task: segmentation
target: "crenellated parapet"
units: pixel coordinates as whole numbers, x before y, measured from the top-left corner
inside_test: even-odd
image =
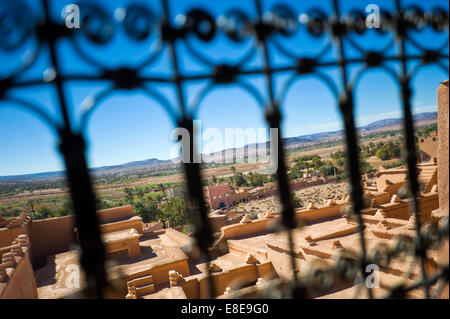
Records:
[[[169,283],[170,287],[174,287],[179,285],[183,282],[185,281],[183,275],[178,272],[174,270],[170,270],[172,271],[169,271]]]
[[[31,246],[30,241],[27,235],[21,234],[14,239],[10,246],[0,248],[0,298],[37,298],[37,290],[32,267],[30,261],[29,254]]]
[[[13,228],[26,226],[31,220],[31,218],[30,214],[26,212],[22,212],[19,216],[9,219],[11,220],[6,220],[9,222],[6,224],[6,228]]]
[[[0,248],[0,282],[7,282],[14,272],[18,265],[24,258],[28,252],[30,248],[30,242],[28,236],[24,234],[22,234],[15,239],[10,246]]]
[[[148,276],[144,276],[137,278],[133,279],[127,282],[128,295],[127,293],[126,298],[127,299],[137,299],[144,295],[151,293],[155,291],[154,281],[153,280],[153,276],[151,275],[146,275]]]

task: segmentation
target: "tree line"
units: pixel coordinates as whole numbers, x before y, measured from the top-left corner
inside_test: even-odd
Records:
[[[251,171],[246,174],[242,173],[243,172],[238,172],[235,166],[231,166],[230,168],[234,175],[227,177],[221,177],[217,178],[215,175],[211,175],[209,179],[203,183],[206,185],[215,185],[219,184],[226,183],[234,187],[257,187],[262,186],[266,183],[272,182],[276,180],[276,174],[267,175],[269,174],[262,174],[255,172]]]

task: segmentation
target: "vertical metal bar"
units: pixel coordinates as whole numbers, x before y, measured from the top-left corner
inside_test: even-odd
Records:
[[[87,298],[103,298],[106,285],[105,254],[105,250],[101,238],[96,211],[95,196],[92,189],[91,179],[89,175],[84,153],[85,147],[85,142],[81,135],[74,135],[71,133],[62,132],[61,137],[61,142],[59,148],[64,157],[67,173],[67,178],[71,193],[71,197],[73,205],[78,233],[78,237],[81,249],[80,256],[80,263],[83,268],[85,273]]]
[[[194,234],[198,246],[206,257],[206,264],[210,297],[214,299],[215,293],[214,284],[210,269],[210,264],[211,256],[209,249],[213,241],[211,230],[208,219],[208,213],[205,206],[203,195],[200,168],[199,163],[194,162],[196,151],[195,147],[194,124],[193,119],[186,116],[185,102],[182,85],[182,79],[179,74],[179,69],[177,53],[175,45],[175,41],[169,41],[169,46],[174,77],[174,81],[176,86],[178,102],[182,115],[182,119],[178,124],[189,132],[190,144],[189,142],[190,152],[190,163],[183,163],[189,196],[193,199],[197,207],[200,218]],[[170,26],[170,12],[168,0],[162,0],[162,4],[167,26]]]
[[[173,68],[172,67],[174,81],[176,86],[178,102],[180,107],[181,114],[184,119],[185,116],[185,108],[183,91],[182,86],[182,81],[179,74],[179,69],[178,58],[176,50],[175,43],[169,40],[169,47],[171,60]],[[170,10],[168,0],[162,0],[162,4],[165,18],[168,26],[170,26]]]
[[[81,135],[76,135],[72,132],[63,87],[63,81],[59,73],[59,67],[56,49],[55,39],[51,33],[51,28],[52,24],[50,20],[48,1],[42,0],[45,14],[45,20],[52,65],[56,74],[55,83],[57,90],[60,110],[63,116],[64,126],[60,131],[60,136],[61,140],[59,148],[64,158],[68,183],[71,190],[71,195],[75,216],[76,223],[78,230],[78,236],[81,248],[80,263],[84,269],[86,280],[86,290],[88,298],[103,298],[103,290],[106,285],[105,256],[104,248],[100,233],[96,211],[95,196],[93,191],[85,157],[85,142]]]
[[[353,211],[356,216],[360,238],[361,254],[360,270],[362,278],[366,279],[367,275],[366,271],[367,255],[364,233],[364,223],[361,214],[361,210],[363,207],[361,177],[359,162],[359,153],[354,151],[358,149],[358,142],[354,119],[354,108],[352,88],[348,84],[348,76],[346,66],[347,64],[345,54],[345,50],[342,35],[338,32],[337,41],[339,52],[339,60],[342,82],[345,91],[339,102],[340,109],[342,113],[344,122],[347,148],[347,156],[352,190],[351,195],[353,206]],[[333,0],[333,7],[335,19],[339,19],[340,13],[338,0]],[[373,297],[371,289],[367,287],[368,298],[372,299]]]
[[[397,19],[396,40],[399,47],[399,51],[398,56],[401,63],[400,79],[402,104],[403,108],[403,121],[405,133],[406,159],[408,170],[408,186],[410,191],[411,201],[410,210],[415,219],[416,241],[417,249],[414,251],[420,256],[414,256],[419,258],[420,267],[425,297],[428,299],[430,298],[429,287],[425,266],[425,262],[427,253],[426,249],[424,249],[420,232],[420,217],[418,209],[417,195],[419,191],[419,187],[417,169],[417,163],[415,143],[413,117],[411,109],[411,104],[410,100],[412,96],[412,92],[410,88],[405,43],[406,29],[406,25],[403,17],[400,0],[395,0],[395,4],[397,12]]]
[[[282,223],[286,228],[287,232],[291,266],[293,274],[293,279],[296,287],[298,284],[298,279],[297,274],[292,229],[296,228],[296,222],[294,216],[294,212],[292,204],[288,178],[286,172],[285,156],[282,141],[281,121],[282,117],[279,109],[279,105],[275,103],[274,90],[274,85],[272,76],[273,72],[271,68],[270,55],[265,36],[258,38],[263,51],[264,65],[264,71],[269,97],[269,103],[270,103],[266,118],[270,128],[276,128],[278,131],[278,137],[276,141],[271,141],[278,143],[277,164],[278,162],[277,173],[277,177],[280,200],[282,207]],[[255,5],[260,25],[261,27],[263,24],[263,14],[261,0],[255,0]]]
[[[204,202],[200,169],[200,164],[194,161],[196,148],[194,146],[194,124],[193,119],[185,118],[179,122],[179,126],[186,129],[189,133],[189,137],[190,141],[189,145],[190,149],[190,163],[183,163],[186,178],[188,194],[193,199],[199,214],[199,220],[196,219],[196,228],[194,234],[199,249],[203,252],[206,257],[206,264],[210,296],[213,299],[215,294],[214,283],[210,271],[210,265],[211,255],[209,249],[213,243],[213,239],[210,225],[208,219],[208,213]]]

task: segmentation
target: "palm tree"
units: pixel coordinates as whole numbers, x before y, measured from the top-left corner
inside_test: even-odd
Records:
[[[236,168],[235,166],[231,166],[230,168],[234,175],[234,186],[236,186]]]
[[[130,205],[133,205],[134,203],[133,197],[134,193],[133,195],[133,190],[130,188],[126,187],[124,190],[124,191],[126,195],[127,200],[129,201]]]
[[[253,172],[251,171],[247,174],[248,180],[248,184],[253,187],[254,185],[255,180],[253,179],[255,178]]]
[[[175,216],[173,210],[171,203],[167,197],[166,192],[166,188],[164,184],[160,183],[158,186],[159,191],[163,192],[163,197],[167,204],[166,208],[164,208],[161,204],[161,209],[163,218],[163,222],[165,225],[167,221],[167,226],[168,228],[172,227],[173,228]]]
[[[292,203],[295,209],[296,208],[300,208],[304,206],[303,202],[301,198],[294,193],[296,192],[291,192],[291,197]]]
[[[163,183],[160,183],[158,187],[161,192],[163,193],[163,197],[167,203],[170,208],[170,204],[165,192],[166,189]]]
[[[145,193],[143,189],[141,188],[137,188],[136,193],[137,196],[141,199],[142,199]]]
[[[28,199],[28,203],[30,206],[32,214],[34,215],[35,211],[34,206],[34,202],[31,198],[29,201]]]

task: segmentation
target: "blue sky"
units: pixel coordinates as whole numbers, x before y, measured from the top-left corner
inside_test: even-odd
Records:
[[[170,135],[173,124],[163,109],[139,90],[116,92],[103,101],[91,116],[85,134],[89,141],[87,156],[90,167],[118,164],[150,158],[169,159],[172,145]],[[63,163],[57,149],[57,138],[47,127],[34,117],[9,103],[0,102],[0,176],[59,170],[63,169]],[[324,131],[341,129],[341,118],[337,110],[336,100],[324,84],[314,76],[301,77],[289,90],[282,106],[284,136],[294,136]],[[250,95],[240,88],[234,85],[218,87],[204,98],[197,114],[203,129],[214,127],[224,132],[225,128],[262,128],[266,126],[261,109]],[[374,69],[364,74],[355,91],[357,125],[363,125],[383,118],[400,117],[401,111],[398,87],[385,72]],[[109,66],[136,65],[154,50],[157,42],[154,36],[142,42],[136,42],[126,36],[120,23],[116,22],[114,38],[106,46],[95,46],[80,38],[80,45],[94,59]],[[436,87],[449,76],[436,66],[427,66],[418,72],[412,83],[414,91],[413,102],[415,112],[436,111]],[[236,46],[220,33],[212,43],[203,43],[195,39],[191,40],[195,48],[216,62],[236,62],[255,45],[252,39]],[[89,96],[103,91],[109,84],[105,82],[72,82],[65,85],[71,120],[75,129],[79,127],[84,102]],[[253,1],[232,0],[224,1],[189,1],[173,0],[169,2],[173,12],[185,12],[194,7],[203,7],[216,17],[232,8],[239,7],[251,16],[255,14]],[[37,104],[57,121],[61,120],[56,97],[56,90],[49,84],[34,87],[15,89],[10,92],[11,96],[29,100]],[[293,38],[280,38],[280,43],[300,56],[313,56],[330,40],[325,36],[319,39],[313,39],[301,28]],[[96,69],[87,64],[74,50],[71,43],[64,41],[58,48],[61,59],[62,72],[96,74]],[[26,52],[33,48],[34,42],[31,38],[20,50],[10,53],[0,52],[0,59],[9,63],[0,63],[0,75],[5,75],[20,64]],[[202,65],[187,52],[183,43],[178,43],[179,60],[183,73],[198,73],[211,71],[210,67]],[[289,3],[298,15],[315,5],[330,13],[330,1],[303,1],[298,5],[288,1],[267,0],[262,2],[266,11],[278,2]],[[171,65],[167,47],[156,62],[142,70],[142,74],[171,76]],[[43,48],[38,59],[31,68],[21,75],[23,80],[42,77],[49,64],[48,49]],[[371,31],[355,40],[366,49],[381,49],[390,39],[390,35],[381,37]],[[428,29],[412,36],[428,48],[436,48],[445,41],[446,34],[437,34]],[[343,13],[354,8],[364,10],[367,4],[374,3],[388,10],[392,7],[392,1],[371,1],[341,1]],[[187,83],[184,88],[188,106],[192,106],[196,96],[208,83],[204,80]],[[174,87],[170,85],[151,85],[152,89],[164,95],[172,105],[174,112],[178,112]],[[267,99],[264,78],[260,76],[250,76],[241,79],[251,84]],[[130,1],[100,1],[112,17],[116,8],[126,5]],[[278,52],[271,46],[271,59],[274,65],[285,65],[292,62]],[[58,19],[63,6],[71,1],[50,1],[54,18]],[[323,72],[340,86],[340,76],[337,68],[323,68]],[[291,73],[283,73],[275,77],[275,87],[278,94]],[[419,3],[426,10],[438,5],[448,9],[448,2],[435,0]],[[261,66],[262,58],[259,50],[255,57],[246,64],[246,68]],[[158,15],[162,11],[158,1],[154,1],[149,5]],[[333,60],[338,52],[334,49],[324,56],[324,60]],[[28,1],[29,7],[39,12],[39,4],[34,1]],[[361,66],[349,67],[350,75],[354,75]],[[348,47],[349,56],[358,56],[358,52]],[[394,70],[398,70],[397,64],[389,64]],[[404,5],[419,1],[403,1]],[[414,48],[409,47],[410,52],[415,53]]]

